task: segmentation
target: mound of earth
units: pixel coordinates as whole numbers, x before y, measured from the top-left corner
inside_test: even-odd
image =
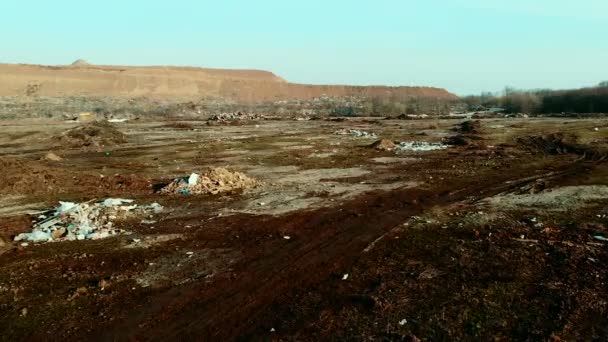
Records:
[[[386,139],[382,139],[375,142],[370,145],[367,146],[369,147],[378,150],[388,151],[393,150],[396,146],[393,141]]]
[[[465,134],[481,134],[483,133],[481,127],[481,121],[477,120],[468,120],[470,121],[465,121],[461,123],[454,128],[453,131]]]
[[[79,59],[75,61],[70,65],[73,66],[87,66],[92,65],[85,60],[83,59]]]
[[[578,137],[573,134],[559,132],[545,135],[538,135],[521,137],[517,139],[517,144],[530,152],[537,153],[541,153],[553,155],[564,154],[574,154],[582,156],[584,159],[593,160],[605,160],[608,156],[608,150],[595,148],[582,144],[578,144]]]
[[[64,193],[77,194],[85,194],[89,196],[119,194],[124,191],[145,193],[151,191],[151,182],[144,177],[133,175],[120,175],[102,176],[98,173],[92,172],[83,172],[51,164],[47,162],[6,156],[0,158],[0,168],[4,173],[5,177],[0,184],[0,195],[21,194],[60,194]]]
[[[113,124],[104,121],[100,121],[79,126],[66,131],[55,139],[60,141],[62,145],[70,147],[88,147],[101,148],[107,146],[112,146],[122,144],[127,142],[127,138],[125,134],[118,130]]]
[[[455,126],[452,130],[457,133],[457,134],[444,138],[442,141],[444,144],[456,146],[473,146],[482,147],[482,144],[479,142],[484,139],[479,135],[483,134],[481,126],[481,122],[478,120],[468,120],[470,121],[465,121]]]
[[[243,190],[254,187],[260,184],[257,180],[249,177],[242,173],[234,171],[230,171],[224,168],[214,168],[201,175],[194,173],[188,177],[182,177],[178,178],[160,190],[161,193],[170,194],[216,194],[230,192],[237,190]]]
[[[52,152],[48,152],[45,156],[41,158],[41,160],[52,161],[62,161],[63,159],[63,158],[56,154]]]

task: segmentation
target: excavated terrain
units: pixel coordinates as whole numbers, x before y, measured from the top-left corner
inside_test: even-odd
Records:
[[[208,125],[203,121],[127,121],[107,126],[55,120],[0,121],[0,164],[4,177],[0,185],[0,328],[2,340],[384,340],[606,340],[608,336],[608,166],[604,160],[608,139],[608,120],[544,119],[487,119],[468,124],[458,120],[343,120],[263,121],[232,125]],[[114,227],[125,232],[104,239],[44,242],[13,241],[15,236],[32,230],[32,221],[61,201],[87,202],[111,197],[133,199],[138,203],[159,203],[165,209],[152,216],[115,220]],[[209,175],[207,183],[221,188],[234,183],[233,176],[215,179],[205,171],[230,169],[241,180],[255,180],[235,191],[190,192],[165,194],[160,190],[178,178],[187,183],[191,174]],[[339,135],[340,130],[355,130],[375,135]],[[467,144],[440,145],[458,136]],[[381,138],[389,148],[369,148]]]

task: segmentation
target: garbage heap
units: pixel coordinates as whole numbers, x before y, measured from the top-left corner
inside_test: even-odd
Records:
[[[214,114],[207,120],[212,121],[222,122],[243,121],[248,121],[263,120],[264,116],[259,114],[251,113],[238,112],[234,113],[228,113]]]
[[[56,208],[46,212],[39,216],[30,233],[22,233],[15,237],[14,241],[45,242],[59,240],[92,240],[105,238],[125,231],[114,228],[114,222],[120,220],[137,215],[151,215],[160,213],[164,208],[157,203],[140,207],[130,199],[109,198],[100,202],[91,201],[82,203],[63,202]]]
[[[349,135],[354,137],[371,138],[377,138],[377,136],[375,133],[363,131],[362,130],[350,129],[340,129],[342,130],[335,131],[334,134],[339,135]]]
[[[196,194],[216,194],[252,188],[260,184],[257,180],[251,178],[240,172],[230,171],[224,168],[214,168],[202,174],[194,173],[187,177],[181,177],[177,178],[172,182],[160,190],[161,193],[170,194],[181,194],[185,195]]]
[[[421,152],[438,150],[447,149],[449,146],[442,143],[433,143],[421,141],[404,141],[406,142],[401,142],[394,148],[397,153],[401,152],[410,151]]]

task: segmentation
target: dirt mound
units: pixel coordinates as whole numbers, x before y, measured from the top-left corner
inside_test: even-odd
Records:
[[[468,120],[470,121],[465,121],[455,126],[452,130],[457,133],[457,134],[444,138],[442,141],[444,144],[456,146],[473,146],[482,147],[483,145],[481,141],[484,139],[479,135],[483,134],[480,120]]]
[[[367,146],[369,147],[378,150],[388,151],[393,150],[396,146],[393,141],[386,139],[381,139]]]
[[[79,59],[75,61],[70,65],[73,66],[87,66],[92,65],[85,60],[83,59]]]
[[[558,132],[560,133],[553,133],[541,136],[536,135],[517,138],[516,143],[527,151],[534,153],[541,153],[553,155],[566,154],[576,154],[588,160],[605,160],[608,156],[608,151],[598,149],[582,144],[578,144],[578,139],[577,135]]]
[[[52,161],[62,161],[63,159],[63,158],[52,152],[48,152],[45,156],[41,158],[41,160]]]
[[[50,164],[48,162],[11,157],[0,157],[0,168],[5,176],[0,185],[0,194],[56,194],[67,193],[86,194],[92,196],[99,194],[119,194],[127,190],[130,194],[138,192],[147,194],[151,189],[151,184],[149,180],[143,177],[135,175],[116,175],[103,177],[94,172],[83,172]]]
[[[88,147],[101,148],[107,146],[112,146],[122,144],[127,142],[127,138],[125,134],[118,130],[113,124],[103,121],[78,126],[67,131],[55,138],[60,141],[62,145],[70,147]]]
[[[260,184],[257,180],[249,177],[242,173],[234,171],[230,171],[224,168],[214,168],[201,175],[194,173],[187,177],[181,177],[176,179],[172,182],[161,189],[160,192],[167,194],[182,194],[186,195],[193,194],[217,194],[252,188]]]
[[[453,130],[460,133],[467,134],[482,134],[481,123],[479,120],[468,120],[470,121],[465,121],[456,126]]]

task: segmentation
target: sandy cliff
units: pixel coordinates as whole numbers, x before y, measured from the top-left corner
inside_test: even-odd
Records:
[[[163,67],[159,66],[145,67],[102,66],[90,65],[83,62],[68,66],[51,66],[8,64],[0,64],[0,96],[30,95],[53,96],[85,95],[96,96],[139,96],[162,97],[197,98],[204,96],[222,97],[242,101],[262,101],[288,99],[309,99],[323,95],[332,96],[371,96],[385,98],[429,97],[446,100],[457,97],[443,89],[426,87],[345,86],[341,85],[306,85],[289,83],[271,72],[258,70],[245,70],[211,69],[188,67]]]

